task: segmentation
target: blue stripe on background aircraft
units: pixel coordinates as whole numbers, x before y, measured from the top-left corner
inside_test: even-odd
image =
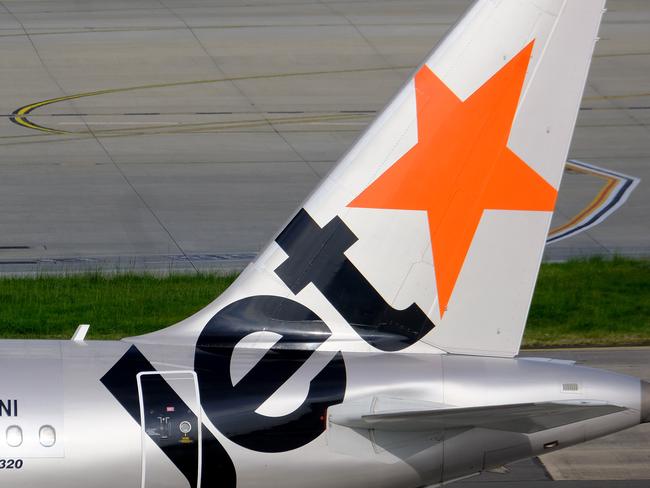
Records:
[[[640,379],[583,367],[565,361],[516,358],[604,7],[604,0],[479,0],[473,5],[268,246],[225,293],[197,314],[168,329],[119,341],[85,341],[83,331],[70,341],[1,341],[0,352],[0,482],[7,487],[113,488],[118,487],[222,488],[249,487],[424,487],[459,479],[517,460],[555,450],[637,425],[650,418],[650,388]]]

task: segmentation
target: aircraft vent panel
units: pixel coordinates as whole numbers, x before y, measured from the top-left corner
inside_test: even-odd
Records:
[[[579,392],[580,389],[579,384],[575,383],[564,383],[562,386],[562,391],[572,393]]]

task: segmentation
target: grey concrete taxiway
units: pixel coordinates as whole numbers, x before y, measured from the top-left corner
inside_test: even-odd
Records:
[[[3,0],[0,5],[0,157],[0,272],[56,271],[97,268],[175,269],[241,267],[255,255],[388,100],[471,1],[467,0],[226,0]],[[645,186],[650,179],[650,2],[643,0],[609,0],[571,152],[572,158],[643,179],[626,204],[598,226],[548,246],[547,260],[586,254],[650,255],[650,195]],[[553,226],[569,223],[598,197],[604,179],[573,171],[565,177]]]

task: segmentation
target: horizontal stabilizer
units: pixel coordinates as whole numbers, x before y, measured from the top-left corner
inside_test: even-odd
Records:
[[[529,434],[626,410],[622,407],[595,401],[578,401],[574,402],[552,402],[461,408],[441,408],[430,410],[421,410],[359,415],[356,419],[349,415],[339,416],[331,412],[330,421],[336,424],[359,429],[407,432],[444,430],[462,428],[481,428]]]

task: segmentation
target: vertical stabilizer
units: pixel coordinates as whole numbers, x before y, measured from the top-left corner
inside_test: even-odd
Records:
[[[296,302],[313,313],[308,321],[322,321],[332,333],[326,342],[338,350],[426,350],[481,355],[514,356],[518,351],[604,7],[604,0],[478,0],[291,219],[289,223],[222,297],[194,317],[154,337],[175,340],[182,336],[196,337],[208,321],[225,306],[247,299],[245,310],[256,308],[254,297],[281,297],[287,305]]]

